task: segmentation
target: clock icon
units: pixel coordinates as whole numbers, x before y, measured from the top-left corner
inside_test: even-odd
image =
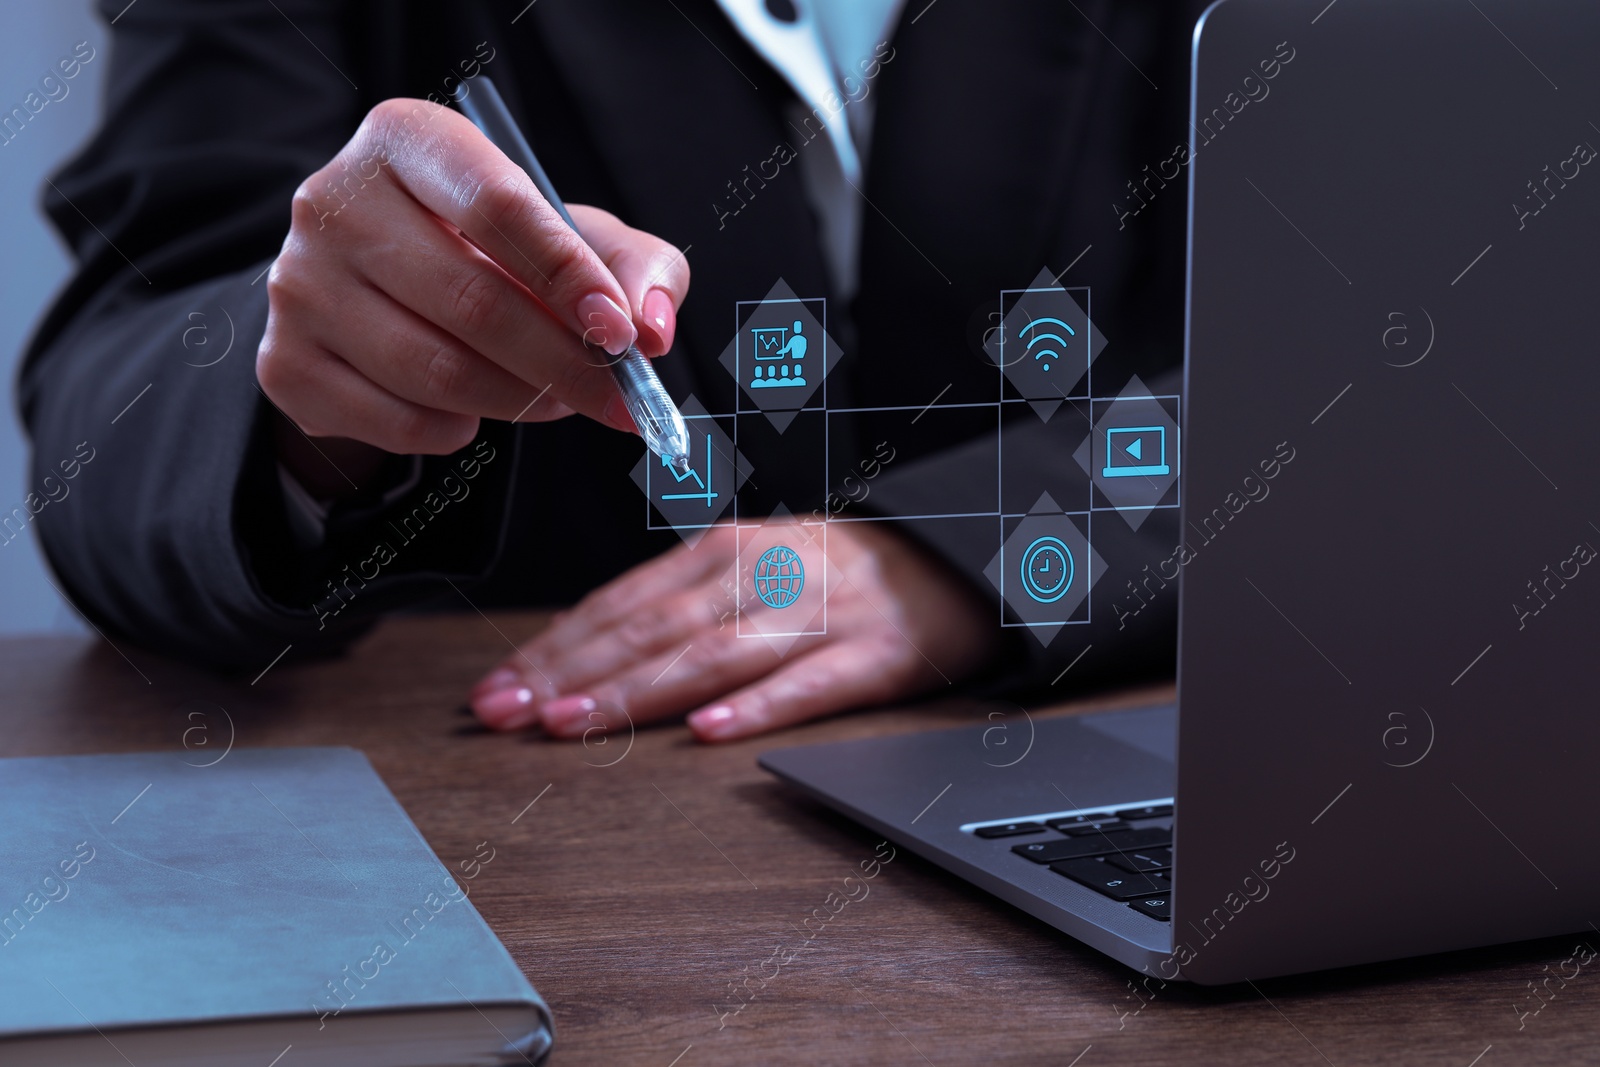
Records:
[[[1043,536],[1033,541],[1024,552],[1020,567],[1020,575],[1024,589],[1030,597],[1038,603],[1049,604],[1061,599],[1071,586],[1075,571],[1074,561],[1071,551],[1061,539],[1053,536]]]

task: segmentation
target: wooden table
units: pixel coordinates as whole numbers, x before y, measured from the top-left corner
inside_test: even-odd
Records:
[[[697,744],[680,724],[584,744],[483,733],[461,709],[464,690],[518,639],[542,624],[537,612],[400,618],[385,624],[344,660],[273,666],[254,684],[211,677],[126,645],[119,652],[94,639],[32,638],[0,642],[6,756],[222,747],[231,720],[237,746],[352,745],[365,751],[448,868],[493,852],[468,885],[476,905],[550,1004],[558,1021],[554,1065],[629,1064],[688,1067],[717,1063],[1166,1065],[1407,1063],[1455,1066],[1594,1062],[1600,1026],[1600,976],[1583,970],[1532,1016],[1529,985],[1556,973],[1579,939],[1571,937],[1224,989],[1132,988],[1139,976],[903,851],[786,966],[765,965],[777,947],[799,948],[801,922],[876,852],[877,836],[793,794],[755,766],[764,747],[985,721],[983,709],[954,702],[847,716],[763,740],[714,747]],[[1464,857],[1435,857],[1419,839],[1416,862],[1436,865],[1444,894]],[[1070,709],[1154,701],[1170,694],[1147,691]]]

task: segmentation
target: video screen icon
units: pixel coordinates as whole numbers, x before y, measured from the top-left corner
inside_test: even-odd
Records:
[[[1102,471],[1103,477],[1158,477],[1170,474],[1166,453],[1166,428],[1159,426],[1107,428],[1106,434],[1105,466]]]

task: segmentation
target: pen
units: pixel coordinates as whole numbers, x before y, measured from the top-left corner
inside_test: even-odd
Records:
[[[610,362],[611,373],[645,444],[668,464],[685,473],[690,468],[689,432],[681,413],[664,388],[648,359],[633,344],[623,355]],[[454,97],[463,112],[497,148],[528,173],[538,190],[574,232],[579,230],[488,75],[475,78],[474,94],[464,81]]]

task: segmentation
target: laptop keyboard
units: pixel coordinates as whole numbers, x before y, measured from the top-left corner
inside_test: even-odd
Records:
[[[1005,842],[1019,858],[1048,866],[1050,870],[1116,900],[1156,920],[1170,921],[1173,804],[1155,803],[1047,818],[980,825],[971,830],[976,837]]]

